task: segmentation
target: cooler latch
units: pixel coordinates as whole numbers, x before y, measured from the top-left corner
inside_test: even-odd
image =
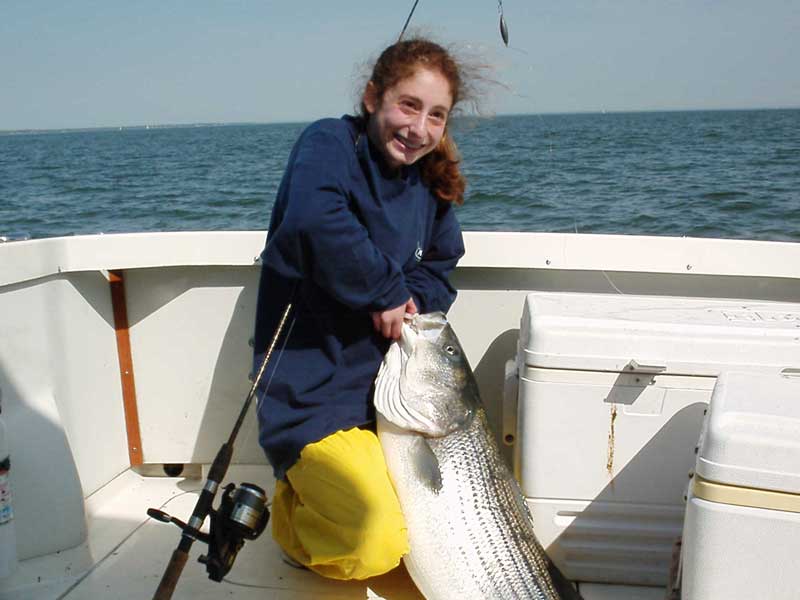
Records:
[[[642,364],[634,359],[631,359],[624,368],[624,370],[635,371],[633,372],[656,374],[665,372],[667,369],[666,365],[650,364]]]

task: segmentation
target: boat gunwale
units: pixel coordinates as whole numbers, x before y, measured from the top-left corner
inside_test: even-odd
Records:
[[[630,235],[469,231],[464,233],[466,252],[457,268],[525,269],[620,272],[800,279],[800,244],[792,242]],[[86,235],[37,239],[0,244],[0,286],[14,285],[65,273],[168,267],[206,266],[258,266],[267,231],[218,231],[150,232]]]

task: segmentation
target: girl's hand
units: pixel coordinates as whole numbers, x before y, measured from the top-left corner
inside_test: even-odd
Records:
[[[405,314],[416,314],[418,310],[412,298],[409,298],[405,303],[394,308],[383,311],[374,312],[370,313],[375,330],[387,338],[396,340],[400,338],[401,334],[402,326]]]

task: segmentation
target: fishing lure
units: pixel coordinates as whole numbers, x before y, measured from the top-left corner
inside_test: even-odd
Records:
[[[509,37],[508,28],[506,22],[504,18],[502,0],[498,0],[498,10],[500,18],[499,24],[501,37],[506,47],[508,47],[509,41]]]
[[[504,18],[502,0],[498,0],[498,11],[500,18],[500,22],[499,24],[501,37],[506,47],[508,47],[509,41],[509,36],[507,24]],[[415,1],[407,18],[399,36],[397,41],[400,41],[405,33],[415,10],[420,0],[415,0]]]

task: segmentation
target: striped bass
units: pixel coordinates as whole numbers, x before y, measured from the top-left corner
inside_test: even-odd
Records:
[[[488,425],[474,376],[457,338],[442,312],[412,316],[403,326],[402,339],[392,344],[376,377],[374,399],[378,420],[378,432],[389,470],[407,522],[410,552],[403,558],[409,574],[427,600],[531,599],[542,600],[573,600],[581,597],[552,563],[535,537],[531,518],[520,489],[501,456]]]

